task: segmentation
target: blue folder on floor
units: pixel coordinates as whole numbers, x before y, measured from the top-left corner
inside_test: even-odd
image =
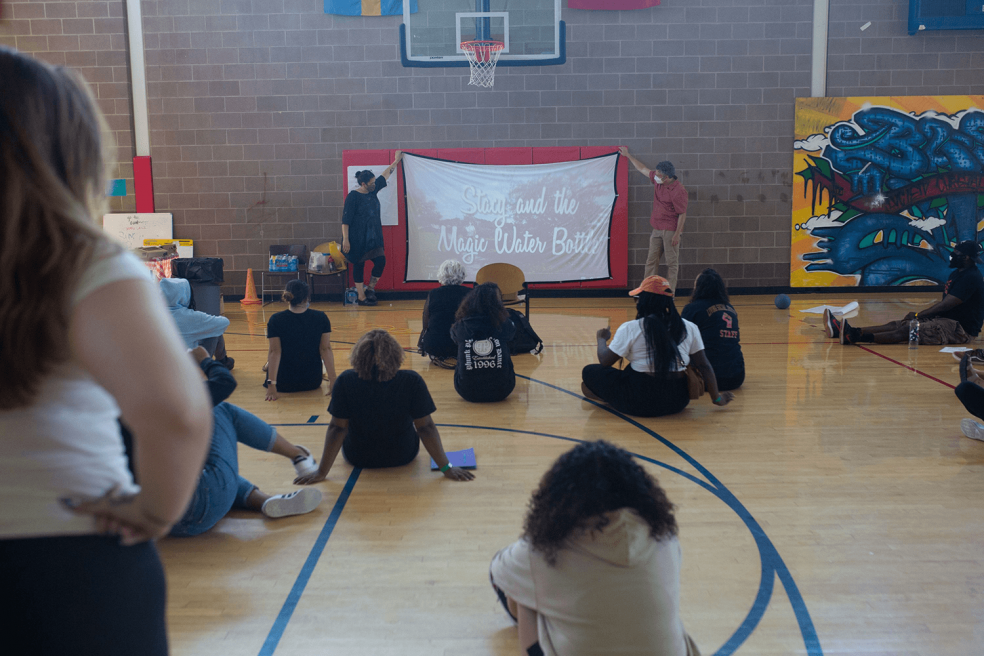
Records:
[[[475,452],[473,448],[469,448],[461,451],[450,451],[445,453],[453,467],[459,467],[465,469],[477,469]],[[433,459],[431,459],[431,470],[437,470],[439,468]]]

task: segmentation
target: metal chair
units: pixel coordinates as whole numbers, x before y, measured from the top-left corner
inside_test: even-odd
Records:
[[[495,282],[499,287],[501,292],[504,305],[510,305],[525,304],[525,313],[528,318],[530,313],[529,298],[529,288],[522,270],[512,264],[504,263],[493,263],[483,267],[476,273],[476,284],[482,284],[488,282]]]
[[[261,281],[260,298],[264,305],[268,302],[264,299],[268,293],[276,297],[282,291],[287,280],[296,279],[307,281],[307,275],[306,268],[308,256],[307,245],[270,245],[269,250],[270,256],[281,255],[295,255],[298,259],[298,271],[277,271],[261,270]]]

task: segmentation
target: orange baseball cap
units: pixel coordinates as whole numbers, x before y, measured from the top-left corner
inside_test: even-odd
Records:
[[[663,277],[654,275],[648,277],[643,280],[639,287],[629,292],[629,296],[637,296],[642,292],[646,292],[674,297],[673,291],[670,287],[669,282]]]

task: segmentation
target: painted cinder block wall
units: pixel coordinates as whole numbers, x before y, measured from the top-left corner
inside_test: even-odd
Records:
[[[263,268],[269,243],[316,243],[339,237],[343,192],[341,154],[344,149],[598,145],[626,144],[646,164],[672,159],[692,199],[682,250],[681,288],[705,266],[714,266],[737,288],[787,285],[794,98],[809,95],[812,39],[812,0],[665,0],[660,7],[626,12],[563,10],[569,31],[565,66],[500,68],[492,91],[468,87],[465,69],[405,69],[398,61],[398,17],[354,18],[323,14],[323,0],[144,0],[143,7],[157,207],[174,213],[176,236],[195,239],[198,255],[224,257],[228,271],[226,293],[242,293],[246,267]],[[972,94],[984,92],[984,31],[906,33],[907,0],[830,0],[827,96]],[[5,2],[0,41],[55,63],[77,67],[91,83],[113,131],[118,159],[114,175],[130,178],[132,157],[123,0],[50,2]],[[629,281],[640,279],[648,242],[651,189],[642,175],[630,174]],[[113,202],[116,210],[132,210],[132,196]]]

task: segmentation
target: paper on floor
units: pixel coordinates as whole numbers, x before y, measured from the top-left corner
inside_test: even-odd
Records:
[[[842,316],[851,314],[859,309],[859,305],[857,301],[853,301],[842,307],[826,305],[800,310],[799,312],[815,314],[823,314],[825,309],[829,309],[832,314]]]

